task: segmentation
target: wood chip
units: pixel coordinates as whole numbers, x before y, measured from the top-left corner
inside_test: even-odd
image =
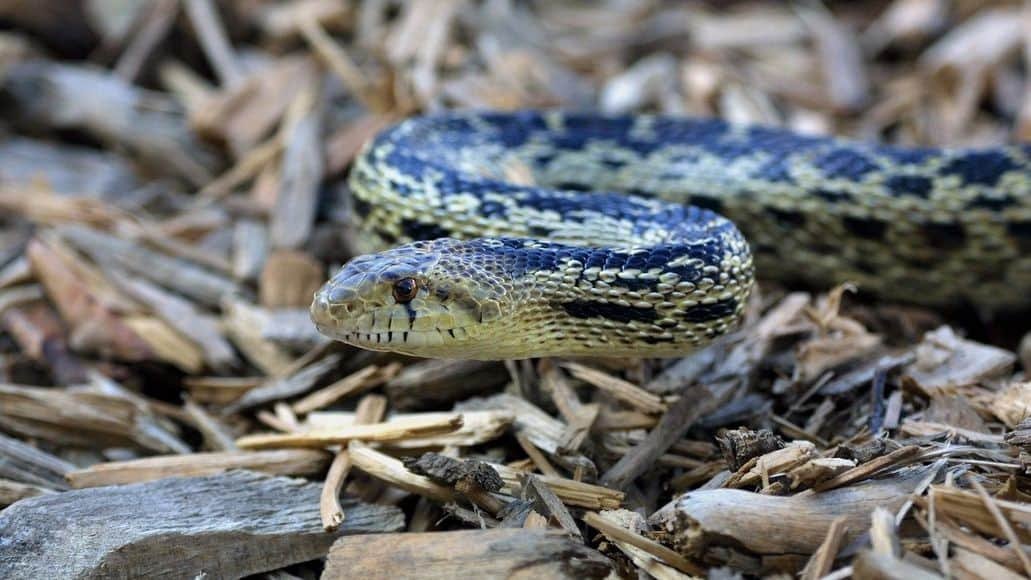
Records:
[[[273,450],[253,452],[218,452],[154,457],[128,461],[99,463],[84,469],[70,471],[65,475],[69,483],[75,489],[93,487],[137,483],[172,477],[193,477],[217,474],[236,469],[245,469],[271,475],[310,475],[321,473],[329,463],[329,456],[324,452],[312,450]]]
[[[58,575],[63,577],[103,575],[113,569],[130,576],[167,577],[193,577],[204,573],[227,577],[242,577],[325,556],[336,535],[323,533],[317,515],[318,485],[240,471],[220,475],[194,478],[169,478],[140,484],[101,487],[40,496],[24,500],[0,513],[0,528],[6,540],[0,566],[12,580]],[[354,501],[348,503],[348,519],[342,535],[396,531],[403,526],[403,515],[394,507],[369,505]],[[156,530],[160,530],[160,542],[154,542]]]
[[[340,540],[332,546],[323,578],[328,580],[359,577],[371,579],[437,578],[454,574],[458,571],[478,578],[516,577],[520,576],[558,579],[605,578],[612,572],[611,563],[601,554],[570,539],[560,532],[541,530],[504,529],[500,530],[475,530],[434,533],[394,534],[349,537]]]
[[[462,415],[443,419],[432,419],[417,421],[407,421],[399,424],[389,422],[372,425],[355,425],[347,428],[287,434],[253,435],[246,436],[237,440],[237,445],[243,449],[294,448],[300,447],[315,448],[325,447],[336,444],[346,444],[351,440],[384,442],[426,437],[435,435],[452,433],[460,429],[463,423]]]

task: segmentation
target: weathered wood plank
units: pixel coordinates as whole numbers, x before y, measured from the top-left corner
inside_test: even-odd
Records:
[[[337,534],[323,532],[318,511],[320,486],[299,480],[266,476],[246,471],[236,471],[215,476],[192,478],[171,478],[139,484],[94,488],[23,499],[0,513],[0,577],[10,580],[42,578],[190,578],[195,577],[236,578],[323,557],[339,535],[398,531],[404,524],[403,514],[396,508],[344,500],[345,520]]]

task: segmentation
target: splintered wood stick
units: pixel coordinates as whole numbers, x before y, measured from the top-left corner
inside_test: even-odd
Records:
[[[841,545],[842,539],[847,530],[846,524],[847,519],[844,515],[833,521],[828,528],[826,536],[822,544],[812,555],[802,573],[802,580],[819,580],[830,572]]]
[[[700,566],[691,562],[673,550],[654,541],[610,522],[595,512],[586,512],[582,518],[585,523],[601,532],[606,536],[615,541],[625,542],[640,549],[685,573],[701,577],[706,576],[706,570]]]
[[[449,418],[420,420],[411,421],[400,424],[390,422],[372,425],[354,425],[344,428],[285,434],[267,434],[246,436],[237,440],[237,445],[242,449],[262,449],[292,447],[297,448],[317,448],[346,443],[354,440],[383,442],[402,440],[415,437],[424,437],[454,432],[462,427],[463,419],[460,414]]]
[[[210,63],[224,86],[231,86],[242,81],[243,75],[234,52],[228,39],[223,25],[211,0],[186,0],[185,5],[186,11],[195,30],[201,45]]]
[[[456,497],[454,491],[443,485],[437,484],[427,477],[415,474],[408,470],[401,461],[382,453],[359,441],[355,440],[348,443],[348,450],[352,461],[354,465],[371,476],[406,491],[443,503],[454,501]]]
[[[254,452],[233,451],[161,456],[125,461],[99,463],[86,468],[68,472],[65,477],[73,489],[134,483],[176,476],[192,477],[217,474],[234,469],[244,469],[276,475],[310,475],[318,473],[325,468],[329,457],[326,452],[313,450],[289,449]]]
[[[339,501],[339,496],[352,464],[349,451],[345,448],[338,451],[331,464],[324,483],[320,497],[320,514],[323,527],[327,532],[336,531],[344,521],[345,513]],[[356,411],[355,425],[375,424],[381,421],[386,413],[387,399],[381,395],[368,395],[359,402]]]
[[[623,492],[605,487],[589,484],[574,480],[551,476],[541,475],[536,477],[550,488],[565,504],[592,509],[615,509],[620,507],[625,496]],[[514,496],[521,487],[520,476],[524,477],[525,473],[504,465],[491,463],[505,483],[503,492]]]

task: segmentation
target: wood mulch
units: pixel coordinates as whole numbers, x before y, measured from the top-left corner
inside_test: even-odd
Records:
[[[919,0],[808,3],[619,1],[590,3],[447,0],[156,0],[149,2],[35,0],[0,5],[0,577],[242,577],[292,578],[583,577],[1019,578],[1031,575],[1031,323],[1026,313],[943,312],[871,300],[845,287],[814,293],[762,283],[741,330],[712,347],[677,360],[543,360],[491,362],[419,360],[358,350],[318,336],[306,315],[312,293],[351,253],[346,171],[362,143],[403,116],[446,108],[554,107],[692,114],[903,144],[984,145],[1031,140],[1031,13],[1026,3]]]

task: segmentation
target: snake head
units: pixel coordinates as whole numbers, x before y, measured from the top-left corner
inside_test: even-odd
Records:
[[[486,259],[462,250],[466,243],[451,239],[440,239],[429,242],[415,242],[381,253],[358,257],[349,262],[316,293],[310,310],[312,319],[319,332],[338,340],[371,350],[386,350],[421,356],[455,356],[471,344],[480,343],[479,337],[493,325],[501,324],[506,289],[496,269]]]

